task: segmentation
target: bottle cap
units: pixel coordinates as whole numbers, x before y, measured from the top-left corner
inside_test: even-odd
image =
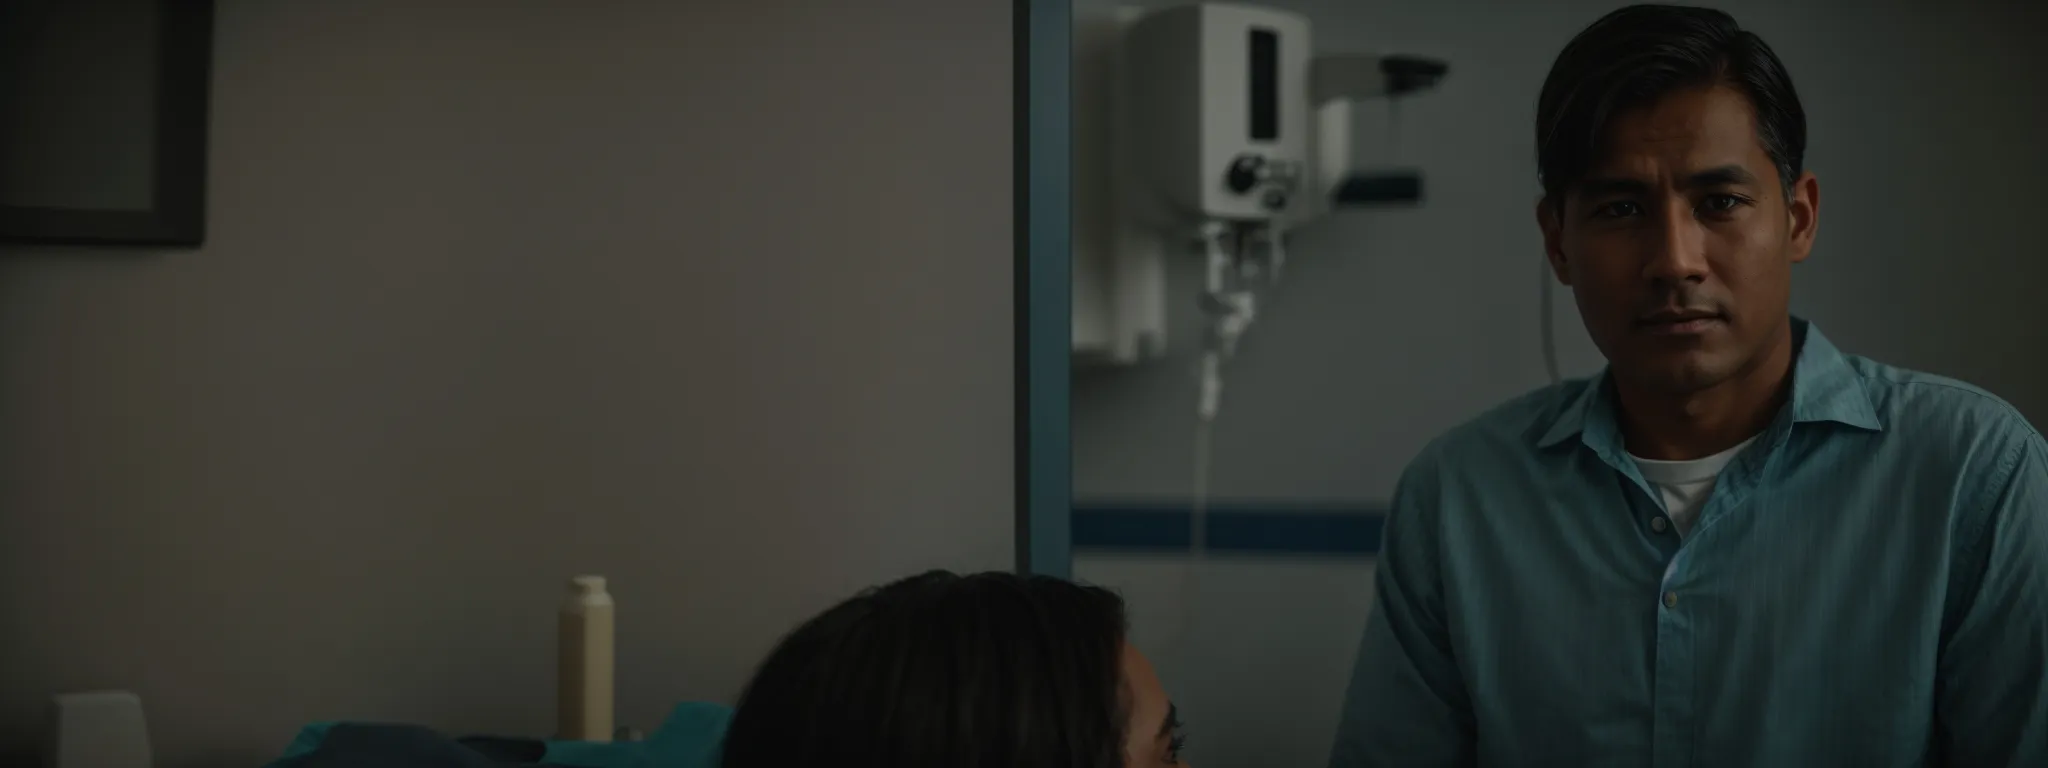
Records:
[[[583,575],[574,577],[570,581],[571,591],[580,594],[591,595],[604,593],[606,588],[606,581],[604,577],[599,575]]]

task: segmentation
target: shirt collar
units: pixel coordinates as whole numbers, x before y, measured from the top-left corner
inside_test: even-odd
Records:
[[[1798,351],[1795,362],[1790,406],[1793,423],[1832,422],[1870,431],[1883,431],[1860,376],[1851,366],[1845,355],[1808,321],[1791,317],[1793,339]],[[1537,444],[1546,449],[1576,435],[1598,452],[1620,452],[1620,441],[1608,369],[1603,371],[1560,408]]]

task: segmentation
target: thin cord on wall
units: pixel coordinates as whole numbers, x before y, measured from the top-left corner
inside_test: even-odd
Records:
[[[1193,444],[1193,484],[1189,518],[1190,529],[1189,556],[1181,562],[1175,623],[1164,642],[1162,652],[1171,653],[1177,664],[1184,666],[1194,664],[1188,655],[1187,640],[1192,637],[1193,613],[1196,607],[1201,570],[1206,557],[1207,538],[1206,534],[1212,467],[1212,444],[1213,418],[1198,418]]]
[[[1541,314],[1540,319],[1541,347],[1547,373],[1552,384],[1561,382],[1553,323],[1553,279],[1548,262],[1539,262],[1540,270],[1540,296]]]
[[[1191,560],[1198,560],[1203,556],[1206,545],[1206,524],[1210,490],[1213,420],[1203,418],[1197,426],[1194,449],[1193,497],[1190,512],[1190,534]]]
[[[1386,110],[1388,121],[1388,162],[1397,162],[1399,157],[1400,126],[1399,117],[1399,96],[1389,95],[1386,99]]]

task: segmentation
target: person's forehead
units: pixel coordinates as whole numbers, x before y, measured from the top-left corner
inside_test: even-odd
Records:
[[[1594,169],[1597,175],[1630,174],[1660,169],[1678,171],[1735,164],[1746,165],[1769,160],[1756,129],[1755,111],[1746,97],[1730,87],[1720,86],[1676,92],[1645,106],[1617,114],[1605,129],[1601,157]]]

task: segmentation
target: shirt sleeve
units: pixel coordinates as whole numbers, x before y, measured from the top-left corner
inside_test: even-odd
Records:
[[[1386,524],[1375,577],[1375,600],[1355,662],[1330,763],[1331,768],[1424,768],[1471,765],[1475,761],[1472,708],[1451,650],[1442,595],[1439,561],[1439,486],[1432,452],[1427,450],[1402,474]]]
[[[1936,715],[1937,748],[1945,754],[1947,765],[2048,765],[2048,445],[2037,432],[2022,426],[2023,438],[2011,442],[1987,477],[1981,512],[1960,535],[1958,561],[1966,570],[1955,577],[1962,590],[1954,621],[1939,657]]]

